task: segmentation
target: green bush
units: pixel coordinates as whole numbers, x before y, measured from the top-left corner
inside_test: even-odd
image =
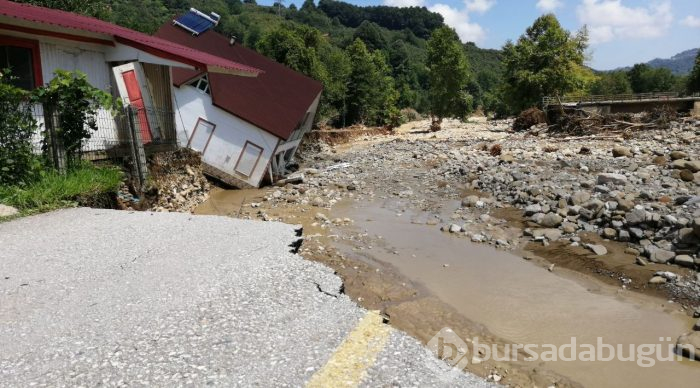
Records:
[[[0,72],[0,186],[29,184],[35,177],[38,163],[33,154],[31,139],[37,128],[36,123],[32,115],[28,92],[9,84],[10,76],[5,73]]]

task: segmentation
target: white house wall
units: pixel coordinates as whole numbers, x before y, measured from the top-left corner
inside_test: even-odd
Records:
[[[210,96],[191,86],[184,85],[179,88],[173,88],[177,113],[176,118],[178,141],[181,146],[186,146],[199,119],[200,118],[217,125],[203,155],[203,161],[207,164],[224,172],[232,175],[253,186],[257,186],[267,171],[269,161],[278,143],[277,137],[249,123],[214,106]],[[261,156],[250,177],[246,177],[236,172],[234,168],[247,141],[263,148]]]
[[[106,61],[105,50],[111,48],[74,42],[64,44],[46,40],[38,37],[43,79],[44,83],[49,83],[54,77],[55,70],[80,71],[85,73],[90,84],[111,94],[111,69]],[[100,108],[98,115],[99,132],[92,132],[92,137],[84,143],[84,150],[98,150],[110,148],[116,144],[118,136],[116,124],[112,117],[110,112]],[[39,116],[38,121],[43,127],[44,121],[43,117]]]

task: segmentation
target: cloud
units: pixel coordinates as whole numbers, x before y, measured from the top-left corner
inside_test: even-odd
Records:
[[[540,10],[544,12],[552,12],[558,8],[562,7],[564,5],[562,1],[560,0],[539,0],[536,5],[536,7]]]
[[[486,35],[485,30],[478,24],[469,22],[469,11],[467,6],[461,9],[454,8],[445,4],[436,4],[428,8],[430,11],[438,13],[442,15],[446,24],[453,28],[454,28],[460,39],[464,42],[472,42],[479,43],[483,41]]]
[[[414,6],[419,7],[424,6],[425,3],[424,0],[384,0],[383,3],[384,5],[398,7],[410,7]]]
[[[591,44],[602,43],[623,38],[650,38],[663,36],[669,28],[673,20],[670,0],[658,1],[647,7],[628,7],[622,4],[622,0],[583,0],[577,9],[577,15],[580,23],[588,25]]]
[[[469,12],[474,11],[472,12],[484,13],[491,9],[495,4],[497,0],[463,0],[467,11]]]
[[[700,28],[700,18],[692,15],[689,15],[681,21],[681,25],[682,24],[688,27],[695,28]]]

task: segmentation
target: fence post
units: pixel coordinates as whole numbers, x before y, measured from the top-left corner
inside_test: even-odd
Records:
[[[65,173],[66,169],[65,160],[65,152],[61,139],[58,138],[56,128],[58,125],[58,115],[55,109],[51,106],[46,105],[44,108],[44,121],[46,128],[46,134],[48,138],[47,145],[48,150],[51,156],[54,168],[61,174]]]
[[[131,148],[139,180],[139,186],[142,188],[146,180],[148,173],[145,152],[141,136],[140,128],[136,123],[137,112],[133,106],[129,105],[126,109],[127,113],[129,132],[131,139]]]

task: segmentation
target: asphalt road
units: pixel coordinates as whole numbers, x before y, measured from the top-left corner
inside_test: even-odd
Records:
[[[488,386],[484,381],[472,375],[447,373],[450,368],[430,355],[416,340],[381,323],[381,318],[360,308],[340,292],[341,281],[330,269],[291,253],[289,245],[297,239],[293,226],[277,223],[239,220],[222,217],[167,213],[124,212],[83,208],[58,211],[0,224],[0,386],[143,386],[221,385],[228,386]]]

